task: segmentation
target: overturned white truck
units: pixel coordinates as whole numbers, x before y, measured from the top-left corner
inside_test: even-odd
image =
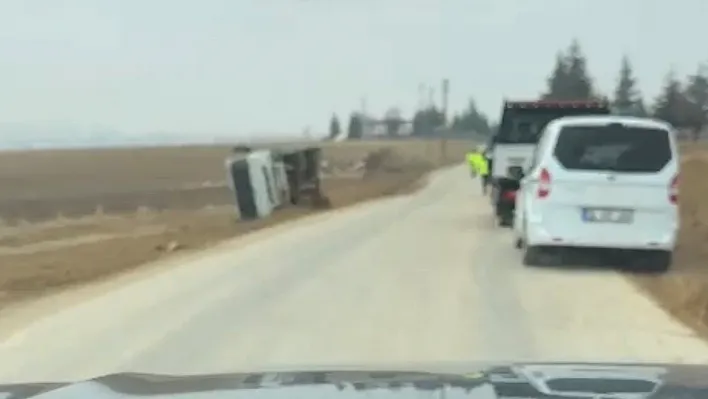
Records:
[[[234,147],[234,154],[226,159],[227,175],[230,187],[234,193],[239,215],[242,220],[252,220],[268,216],[277,208],[287,205],[297,205],[308,201],[311,206],[318,208],[327,207],[331,204],[322,191],[320,173],[321,149],[317,147],[304,147],[286,146],[256,149],[244,146]]]

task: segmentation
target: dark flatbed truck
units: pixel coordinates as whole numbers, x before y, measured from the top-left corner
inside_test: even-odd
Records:
[[[555,119],[567,116],[594,115],[606,115],[612,113],[609,103],[605,101],[508,101],[504,100],[499,129],[492,137],[488,146],[488,158],[490,165],[491,202],[499,225],[503,227],[509,227],[513,225],[516,195],[519,188],[521,179],[530,166],[535,148],[543,130],[548,123]]]

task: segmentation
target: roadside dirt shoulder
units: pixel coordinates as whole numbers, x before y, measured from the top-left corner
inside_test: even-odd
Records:
[[[136,268],[143,264],[182,252],[204,248],[229,238],[239,236],[277,224],[322,212],[304,207],[282,209],[266,219],[245,223],[236,220],[234,209],[230,207],[216,207],[197,211],[165,211],[118,217],[95,217],[72,223],[48,225],[46,229],[39,228],[19,230],[0,238],[0,265],[0,306],[21,300],[31,299],[64,289],[110,277]],[[366,200],[410,191],[423,176],[423,172],[409,173],[382,173],[362,179],[351,178],[327,179],[324,185],[335,209]]]
[[[628,275],[629,279],[636,284],[662,307],[675,317],[696,330],[703,336],[708,338],[708,169],[708,152],[702,149],[696,149],[686,154],[682,167],[680,187],[680,204],[681,226],[678,245],[672,270],[664,275]]]
[[[415,171],[379,171],[362,177],[332,178],[324,180],[324,188],[332,202],[332,209],[325,211],[296,207],[281,210],[268,219],[246,223],[237,221],[233,207],[215,207],[194,211],[145,212],[132,215],[91,217],[83,219],[17,227],[10,235],[8,229],[0,238],[0,263],[7,266],[0,269],[0,340],[8,339],[16,331],[36,319],[89,299],[101,293],[143,278],[153,273],[164,272],[186,257],[199,256],[205,251],[218,250],[224,245],[232,247],[267,238],[271,233],[287,227],[291,223],[304,223],[347,206],[388,196],[412,193],[425,184],[427,174],[434,168],[422,168]],[[239,236],[237,241],[228,240]]]

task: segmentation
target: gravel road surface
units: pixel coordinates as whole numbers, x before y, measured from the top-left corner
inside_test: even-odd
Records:
[[[509,231],[494,227],[489,204],[462,166],[434,174],[428,187],[411,196],[387,199],[313,217],[251,235],[203,252],[173,259],[171,265],[119,284],[104,285],[97,292],[76,294],[69,307],[67,298],[56,298],[7,315],[28,323],[5,332],[0,347],[0,381],[85,378],[116,371],[136,371],[170,373],[201,373],[312,366],[377,366],[447,362],[527,360],[708,362],[708,345],[655,306],[616,272],[605,270],[524,268]]]

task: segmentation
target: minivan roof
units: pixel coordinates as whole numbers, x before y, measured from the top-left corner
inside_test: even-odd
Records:
[[[672,131],[673,127],[669,124],[663,121],[656,119],[614,115],[590,115],[586,116],[571,116],[561,117],[553,121],[548,125],[553,125],[559,128],[567,126],[575,126],[582,125],[587,126],[600,125],[604,125],[616,123],[634,127],[639,127],[653,129],[659,129]]]

